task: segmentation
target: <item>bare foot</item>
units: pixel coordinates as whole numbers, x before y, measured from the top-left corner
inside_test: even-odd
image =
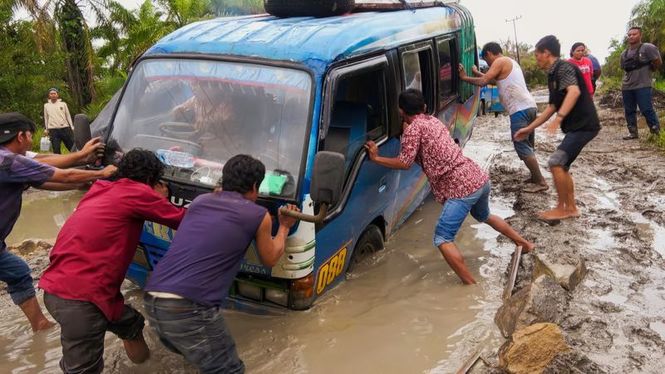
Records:
[[[140,364],[146,361],[150,356],[150,351],[145,341],[142,332],[140,336],[133,340],[123,340],[123,344],[128,357],[133,363]]]
[[[547,191],[550,187],[546,184],[533,184],[529,186],[528,186],[523,189],[524,192],[529,193],[535,193]]]
[[[570,218],[576,218],[581,216],[581,215],[580,211],[576,208],[572,210],[568,210],[568,208],[566,211],[568,214]]]
[[[559,208],[555,208],[550,210],[541,212],[538,214],[538,218],[542,220],[548,221],[552,221],[565,219],[571,217],[569,212],[566,210]]]
[[[39,321],[37,325],[33,327],[33,331],[34,333],[50,329],[55,326],[55,323],[50,321],[46,319],[42,319],[44,320]]]

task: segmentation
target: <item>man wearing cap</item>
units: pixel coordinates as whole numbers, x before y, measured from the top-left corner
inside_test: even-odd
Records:
[[[68,151],[71,151],[74,145],[73,126],[71,116],[67,104],[59,98],[59,94],[57,88],[50,88],[48,94],[48,100],[44,105],[44,115],[46,135],[50,138],[54,153],[61,154],[61,143],[63,143]]]
[[[73,169],[61,169],[34,160],[25,156],[27,151],[32,148],[32,135],[35,130],[35,124],[21,113],[0,113],[0,197],[0,253],[0,280],[6,283],[12,301],[21,308],[31,325],[34,332],[52,327],[52,323],[45,318],[36,299],[34,286],[29,267],[22,259],[7,251],[5,242],[20,214],[23,191],[32,186],[42,189],[57,190],[74,189],[80,184],[111,176],[116,172],[116,166],[108,166],[102,170],[93,171]],[[101,146],[97,140],[88,143],[83,151],[77,154],[94,154]],[[78,157],[71,156],[70,162]],[[87,156],[81,158],[82,162]]]

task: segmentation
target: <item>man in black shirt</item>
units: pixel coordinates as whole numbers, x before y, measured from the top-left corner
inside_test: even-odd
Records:
[[[536,45],[535,52],[537,63],[541,69],[548,71],[549,105],[530,125],[518,131],[514,136],[517,141],[524,139],[536,128],[542,125],[556,113],[555,119],[551,123],[549,128],[553,133],[559,126],[566,135],[557,149],[551,156],[548,162],[558,195],[558,203],[556,208],[539,213],[539,218],[546,220],[558,220],[567,218],[578,217],[580,213],[575,203],[574,192],[574,183],[569,171],[570,166],[580,153],[584,146],[596,136],[600,129],[600,122],[592,99],[588,91],[580,70],[572,64],[560,59],[560,44],[556,36],[550,35],[541,39]]]

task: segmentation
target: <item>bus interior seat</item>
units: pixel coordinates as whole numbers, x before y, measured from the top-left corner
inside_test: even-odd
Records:
[[[324,145],[324,150],[336,152],[345,155],[347,171],[357,152],[361,150],[366,140],[367,125],[369,112],[366,103],[357,103],[342,101],[337,101],[334,105],[331,119]]]

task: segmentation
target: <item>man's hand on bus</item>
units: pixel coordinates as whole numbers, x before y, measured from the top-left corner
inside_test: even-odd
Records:
[[[101,142],[101,137],[95,137],[86,142],[81,151],[84,156],[84,162],[89,164],[93,163],[98,159],[104,155],[105,144]]]
[[[467,76],[464,66],[460,63],[459,65],[458,63],[458,69],[461,80],[462,79],[466,78]]]
[[[154,186],[153,189],[160,195],[166,198],[168,197],[169,191],[168,187],[166,183],[162,181],[158,181]]]
[[[284,215],[278,209],[278,221],[280,225],[289,229],[293,226],[294,226],[298,219],[296,218]],[[300,209],[296,206],[292,204],[286,204],[285,209],[291,211],[300,212]]]
[[[375,161],[378,156],[378,147],[375,142],[370,140],[369,142],[368,140],[364,146],[367,152],[370,159],[370,160]]]

